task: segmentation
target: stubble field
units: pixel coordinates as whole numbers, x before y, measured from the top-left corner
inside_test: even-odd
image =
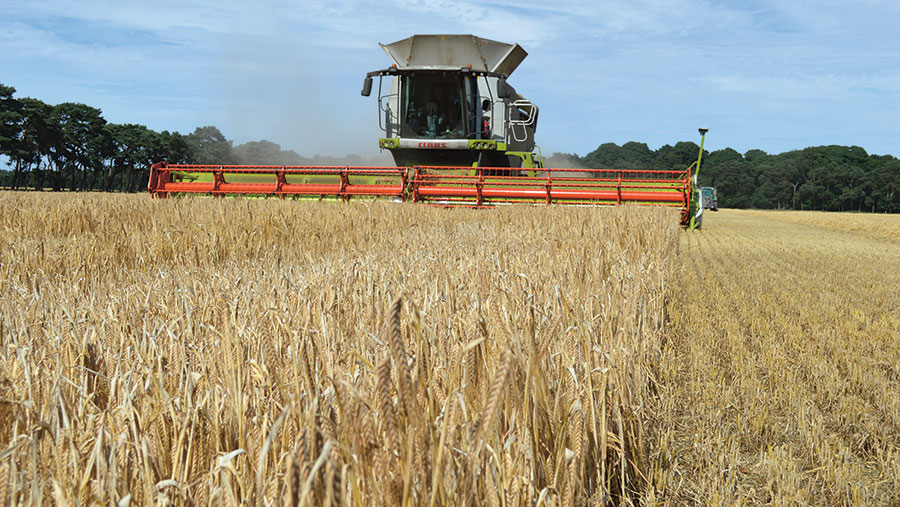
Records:
[[[723,211],[708,217],[704,232],[682,236],[679,284],[684,290],[676,292],[660,366],[659,414],[661,422],[655,458],[657,488],[671,492],[670,498],[722,504],[893,505],[900,503],[900,216],[807,212]]]
[[[899,221],[895,217],[723,211],[709,216],[704,232],[681,232],[675,211],[656,209],[507,208],[492,210],[450,210],[386,203],[317,203],[204,199],[152,200],[146,195],[2,194],[0,198],[0,502],[13,503],[340,505],[552,505],[744,503],[892,504],[900,491],[900,380]]]

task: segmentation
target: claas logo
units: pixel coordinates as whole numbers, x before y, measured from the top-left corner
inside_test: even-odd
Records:
[[[447,143],[445,142],[419,142],[417,147],[424,148],[445,148],[447,147]]]

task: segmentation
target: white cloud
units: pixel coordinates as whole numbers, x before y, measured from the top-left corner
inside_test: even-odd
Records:
[[[691,138],[693,125],[675,139],[686,126],[708,117],[724,123],[739,115],[744,121],[731,133],[721,132],[723,142],[738,144],[773,119],[747,107],[747,95],[759,103],[778,104],[764,113],[798,123],[793,132],[819,132],[824,126],[803,124],[813,105],[847,103],[846,116],[897,102],[900,52],[893,43],[900,6],[897,2],[817,0],[742,2],[731,0],[613,0],[602,2],[500,0],[484,3],[471,0],[424,1],[390,0],[373,5],[341,0],[234,2],[218,0],[128,2],[44,0],[19,3],[0,24],[0,67],[4,68],[3,82],[47,101],[79,100],[102,108],[111,121],[147,123],[152,128],[188,131],[201,124],[215,124],[238,141],[267,138],[304,152],[374,150],[375,101],[358,96],[363,73],[388,64],[376,43],[389,43],[416,33],[468,33],[523,45],[530,55],[513,77],[516,87],[542,106],[540,138],[560,151],[585,151],[618,134],[657,144]],[[871,111],[871,142],[892,147],[899,120]],[[760,147],[772,151],[786,147],[773,145]]]

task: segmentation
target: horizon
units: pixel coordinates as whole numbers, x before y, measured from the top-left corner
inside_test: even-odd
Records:
[[[536,139],[543,152],[586,155],[604,143],[642,142],[652,150],[681,141],[699,142],[698,127],[710,127],[706,145],[710,152],[730,147],[742,154],[754,148],[772,154],[818,146],[860,146],[871,154],[900,156],[895,140],[900,121],[893,112],[900,103],[900,50],[890,43],[900,6],[889,2],[802,1],[784,5],[764,0],[749,7],[737,2],[615,1],[598,8],[568,1],[549,7],[535,1],[518,7],[502,2],[485,5],[459,1],[441,4],[393,2],[388,10],[345,2],[314,2],[301,5],[273,2],[261,7],[226,5],[200,0],[187,5],[169,0],[145,5],[111,6],[92,0],[75,7],[54,0],[17,5],[0,24],[0,62],[7,71],[0,82],[16,88],[15,98],[30,96],[48,103],[79,102],[101,109],[108,122],[142,124],[152,129],[190,134],[197,126],[214,125],[236,145],[265,139],[305,157],[379,156],[376,99],[358,94],[366,72],[390,65],[377,43],[390,43],[416,33],[466,33],[522,45],[529,55],[509,81],[541,109]]]

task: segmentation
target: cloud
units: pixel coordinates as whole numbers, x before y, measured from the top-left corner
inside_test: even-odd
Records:
[[[389,63],[376,44],[389,43],[416,33],[468,33],[523,45],[530,55],[512,78],[517,88],[542,108],[538,140],[551,150],[582,153],[607,140],[639,140],[658,145],[692,138],[696,122],[715,120],[709,141],[735,145],[760,140],[769,152],[792,146],[788,143],[844,135],[844,129],[822,125],[822,114],[850,121],[868,113],[865,137],[881,152],[895,150],[892,135],[900,126],[883,108],[897,105],[900,52],[892,43],[900,10],[897,2],[818,0],[740,2],[735,0],[612,0],[600,3],[563,1],[386,0],[376,5],[340,0],[241,2],[202,0],[159,0],[154,3],[48,0],[21,2],[0,21],[0,62],[4,83],[49,102],[76,100],[100,107],[110,121],[144,123],[155,129],[190,131],[198,125],[215,124],[238,142],[268,139],[305,154],[374,151],[378,134],[375,101],[358,96],[363,74]],[[774,121],[793,122],[794,140],[761,139],[762,131]]]

